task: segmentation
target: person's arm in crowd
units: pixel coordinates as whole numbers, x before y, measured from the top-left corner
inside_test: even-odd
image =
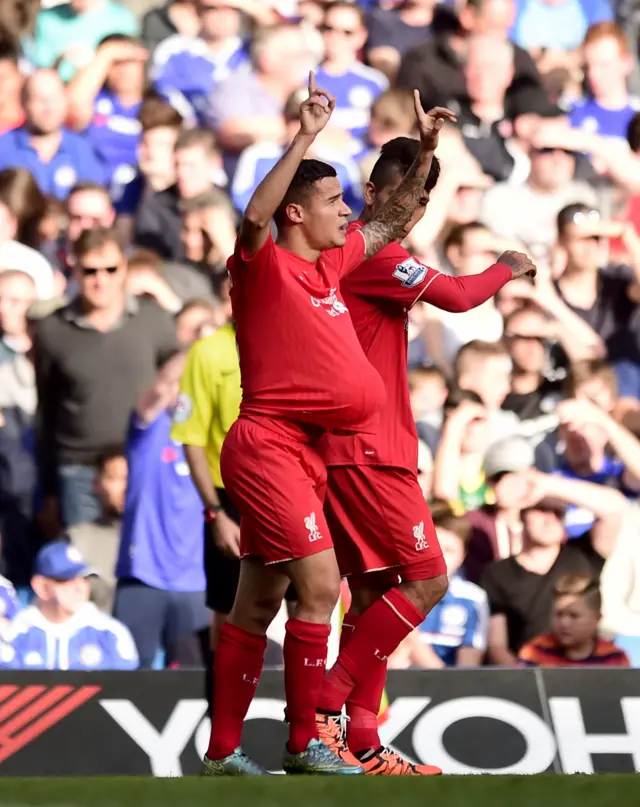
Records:
[[[558,407],[558,413],[561,422],[569,424],[586,424],[591,423],[599,425],[605,430],[609,445],[617,457],[623,464],[625,468],[622,481],[627,489],[640,493],[640,440],[625,427],[616,421],[613,417],[590,401],[581,399],[562,402]]]
[[[602,558],[609,558],[616,544],[623,518],[628,511],[628,502],[622,493],[614,488],[581,480],[543,473],[532,469],[521,473],[528,485],[528,492],[526,501],[521,502],[521,509],[530,506],[544,499],[557,501],[593,512],[595,521],[591,531],[593,547]],[[565,404],[581,404],[582,401],[559,403],[558,412],[561,423],[576,423],[575,419],[571,420],[571,407],[567,408]]]
[[[67,86],[67,94],[69,105],[69,115],[71,126],[80,131],[86,129],[93,117],[95,99],[105,84],[109,71],[115,60],[146,60],[148,55],[145,49],[138,45],[128,42],[114,42],[106,43],[98,48],[94,58],[86,67],[79,69]]]
[[[424,190],[424,184],[430,170],[434,154],[438,144],[440,131],[446,121],[455,122],[455,115],[446,108],[436,107],[425,113],[420,102],[419,93],[414,90],[414,105],[421,144],[417,156],[402,181],[379,211],[361,230],[366,245],[365,258],[369,258],[394,241],[402,237],[418,205]]]
[[[273,216],[285,197],[290,184],[309,147],[313,142],[318,132],[327,124],[335,106],[335,98],[324,91],[316,88],[314,75],[311,71],[309,79],[309,96],[300,107],[300,130],[277,163],[257,187],[244,213],[239,238],[240,244],[245,254],[252,255],[258,252],[270,234],[270,224]]]
[[[211,245],[211,252],[209,258],[209,263],[214,264],[218,262],[224,263],[229,256],[233,254],[237,235],[233,212],[230,206],[221,204],[202,211],[202,224],[203,230]]]
[[[487,641],[487,657],[491,665],[503,667],[513,667],[518,666],[518,661],[516,656],[509,648],[508,637],[507,616],[503,613],[495,613],[490,616]]]
[[[466,645],[459,648],[456,655],[456,667],[481,667],[485,655],[485,651]]]
[[[225,120],[216,130],[216,135],[222,147],[232,152],[239,152],[259,141],[273,141],[278,142],[282,141],[285,135],[284,123],[281,115],[239,115]]]
[[[407,638],[409,658],[412,666],[427,669],[443,669],[446,665],[429,644],[422,639],[418,630],[414,630]]]
[[[169,359],[159,371],[152,386],[140,395],[136,403],[135,411],[140,423],[147,426],[153,423],[172,403],[175,397],[175,390],[179,383],[185,364],[186,355],[181,352]]]
[[[433,481],[433,497],[451,502],[458,500],[459,496],[459,476],[462,445],[467,428],[473,420],[486,417],[485,409],[481,405],[465,400],[457,409],[448,416],[445,422],[440,442],[438,446],[434,460]]]
[[[640,559],[638,555],[638,547],[640,524],[636,509],[632,508],[630,513],[623,521],[620,535],[615,549],[604,565],[600,578],[602,599],[602,628],[613,633],[627,635],[637,635],[640,629],[638,611],[630,607],[630,601],[636,588],[640,585]]]
[[[49,348],[47,334],[41,334],[37,331],[34,340],[34,355],[37,398],[36,423],[36,454],[39,476],[43,497],[43,505],[38,517],[39,522],[47,537],[51,539],[58,537],[62,526],[60,516],[58,497],[56,434],[57,410],[56,399],[58,388],[53,357]]]

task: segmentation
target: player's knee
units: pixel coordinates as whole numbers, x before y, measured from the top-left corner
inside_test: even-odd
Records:
[[[401,584],[403,592],[419,610],[425,614],[429,613],[446,594],[449,586],[448,575],[441,575],[437,577],[428,579],[406,581]]]
[[[253,633],[260,634],[265,634],[267,630],[278,613],[281,606],[282,598],[274,594],[274,597],[264,596],[254,598],[250,601],[239,602],[236,600],[233,613],[233,622]]]
[[[302,586],[298,591],[298,598],[296,612],[298,618],[316,621],[329,622],[340,595],[340,578],[325,578],[319,577],[312,580],[306,581],[306,585]]]

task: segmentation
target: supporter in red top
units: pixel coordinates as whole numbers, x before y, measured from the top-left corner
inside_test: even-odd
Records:
[[[346,753],[338,714],[347,702],[349,751],[357,756],[367,773],[379,775],[425,775],[442,772],[435,767],[411,765],[379,742],[376,719],[386,676],[386,660],[411,630],[419,625],[447,590],[446,568],[428,509],[417,480],[418,437],[410,405],[407,364],[407,311],[420,300],[449,311],[466,311],[485,302],[512,278],[535,273],[534,266],[524,254],[507,252],[481,274],[457,278],[441,274],[417,261],[399,242],[394,242],[364,263],[341,282],[341,289],[364,353],[382,377],[388,397],[375,433],[344,436],[325,435],[321,449],[330,473],[325,510],[334,541],[341,572],[348,575],[353,597],[351,607],[343,622],[343,649],[321,692],[319,722],[320,736],[343,757]],[[418,141],[401,136],[385,144],[365,189],[366,206],[359,221],[351,225],[352,232],[367,224],[395,191],[421,147]],[[439,164],[435,156],[418,207],[403,237],[422,216],[439,175]]]
[[[601,617],[601,597],[598,581],[588,575],[574,574],[561,577],[554,586],[553,629],[551,633],[540,635],[531,640],[521,648],[518,659],[521,665],[535,667],[596,666],[629,667],[630,663],[626,654],[611,641],[598,637],[598,627]]]
[[[331,615],[340,593],[340,576],[322,506],[326,482],[326,467],[312,444],[325,430],[372,431],[385,394],[381,379],[366,361],[339,290],[340,280],[361,263],[400,236],[418,205],[444,120],[454,118],[450,111],[437,108],[425,115],[416,92],[415,103],[422,144],[403,181],[375,217],[360,230],[347,235],[348,209],[333,167],[303,157],[331,116],[336,99],[316,87],[311,73],[308,98],[300,108],[301,129],[286,152],[256,190],[245,211],[236,250],[229,264],[243,388],[240,416],[227,435],[220,460],[226,489],[242,515],[240,543],[241,573],[234,608],[221,632],[216,655],[212,736],[203,767],[208,775],[264,775],[264,771],[239,750],[242,725],[260,675],[268,626],[277,613],[290,581],[298,592],[295,614],[287,623],[284,645],[285,689],[290,730],[283,768],[292,773],[363,773],[358,763],[341,759],[319,740],[314,712],[324,677]],[[275,244],[269,227],[273,217],[279,229],[278,240]]]

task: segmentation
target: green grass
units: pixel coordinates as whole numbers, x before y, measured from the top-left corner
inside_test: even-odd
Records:
[[[272,807],[283,805],[287,807],[377,807],[610,807],[635,807],[640,804],[640,775],[567,776],[551,774],[534,776],[489,776],[425,778],[297,778],[280,776],[269,779],[241,779],[201,780],[196,778],[168,779],[139,778],[0,779],[0,806],[5,807],[189,807],[216,807],[221,804],[236,807]]]

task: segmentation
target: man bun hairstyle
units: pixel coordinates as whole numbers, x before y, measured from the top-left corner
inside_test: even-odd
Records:
[[[414,162],[420,150],[420,141],[409,137],[397,137],[382,145],[379,157],[372,170],[369,181],[380,191],[397,182],[398,176],[403,177]],[[429,173],[425,181],[425,189],[428,193],[434,188],[440,175],[441,167],[438,158],[434,155]]]

